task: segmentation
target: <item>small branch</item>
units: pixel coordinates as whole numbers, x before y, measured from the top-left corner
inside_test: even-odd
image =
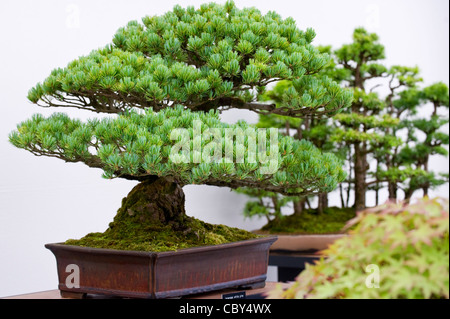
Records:
[[[382,84],[378,84],[374,86],[370,89],[371,94],[373,91],[373,90],[377,88],[378,87],[382,86]]]

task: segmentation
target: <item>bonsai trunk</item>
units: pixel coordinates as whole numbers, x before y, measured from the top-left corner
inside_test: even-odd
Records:
[[[389,198],[390,200],[395,201],[397,200],[397,184],[394,182],[389,182],[388,184]]]
[[[428,196],[428,194],[429,186],[427,182],[423,188],[422,187],[423,191],[423,197]],[[427,171],[428,173],[428,156],[427,156],[423,166],[426,173]]]
[[[346,207],[343,195],[343,190],[342,183],[340,183],[339,186],[340,198],[341,202],[341,206],[342,208]]]
[[[327,193],[322,193],[318,195],[318,210],[319,214],[322,214],[327,207],[328,209],[328,197]]]
[[[412,196],[415,191],[415,189],[411,188],[409,188],[404,191],[405,195],[404,196],[404,201],[407,203],[409,203]]]
[[[122,205],[109,228],[113,229],[120,224],[133,224],[163,226],[168,225],[175,230],[184,230],[188,218],[185,212],[185,196],[181,186],[176,183],[163,178],[155,178],[157,179],[148,180],[141,182],[133,188],[127,196],[122,201]]]
[[[298,200],[294,200],[293,202],[294,214],[297,215],[301,215],[303,212],[305,208],[306,199],[304,198],[299,198]]]
[[[355,175],[355,208],[357,212],[365,209],[366,205],[366,183],[365,179],[366,171],[366,163],[365,154],[363,149],[361,143],[355,143],[355,161],[354,165]]]
[[[222,244],[259,237],[254,234],[241,229],[206,223],[195,218],[186,215],[185,208],[185,196],[181,186],[169,179],[154,177],[137,184],[122,201],[122,205],[111,223],[105,232],[90,233],[80,239],[69,239],[64,243],[71,245],[98,248],[107,248],[123,250],[146,251],[159,252],[200,246]]]

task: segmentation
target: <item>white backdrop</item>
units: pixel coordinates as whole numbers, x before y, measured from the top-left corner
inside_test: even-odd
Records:
[[[0,5],[0,94],[1,98],[0,133],[0,297],[57,288],[56,267],[53,255],[43,247],[45,243],[63,241],[69,238],[78,238],[89,232],[104,231],[119,207],[121,200],[136,183],[128,181],[101,179],[101,170],[89,169],[81,164],[68,164],[56,159],[36,157],[27,152],[15,148],[8,143],[8,134],[21,122],[35,113],[49,114],[62,111],[82,119],[93,117],[94,113],[65,109],[43,109],[29,103],[26,97],[28,90],[47,76],[53,68],[66,66],[68,62],[110,42],[115,31],[131,20],[137,20],[146,15],[162,14],[172,9],[175,4],[197,6],[206,1],[188,0],[143,1],[129,0],[39,0],[1,0]],[[449,2],[445,0],[381,0],[363,1],[359,0],[271,1],[253,1],[235,0],[238,7],[257,6],[263,13],[273,9],[284,17],[292,16],[301,29],[314,28],[317,34],[314,43],[336,47],[350,42],[354,27],[362,26],[380,35],[380,42],[386,46],[387,66],[398,64],[410,66],[419,65],[426,86],[439,80],[448,84],[449,71]],[[189,186],[185,188],[187,200],[187,213],[209,222],[225,224],[251,230],[261,226],[264,220],[245,220],[241,213],[246,200],[244,196],[235,194],[224,188],[201,186]],[[234,122],[241,117],[255,123],[256,115],[250,112],[230,111],[223,115],[223,121]],[[448,159],[434,159],[430,167],[448,172]],[[431,195],[448,196],[448,185],[434,191]]]

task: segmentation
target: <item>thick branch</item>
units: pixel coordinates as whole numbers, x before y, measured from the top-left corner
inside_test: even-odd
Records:
[[[326,110],[325,108],[327,104],[314,107],[305,107],[296,109],[287,107],[278,107],[273,103],[249,102],[245,102],[239,99],[235,98],[222,98],[217,101],[210,103],[202,105],[193,110],[201,110],[210,108],[213,103],[217,106],[214,108],[219,108],[222,110],[226,110],[234,108],[239,109],[244,109],[252,111],[259,114],[274,114],[293,117],[299,118],[308,117],[312,115],[318,116],[325,115],[331,113],[335,111],[334,109]],[[323,110],[319,111],[320,108],[324,108]]]

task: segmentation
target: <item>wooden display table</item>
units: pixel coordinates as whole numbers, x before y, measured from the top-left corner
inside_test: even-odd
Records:
[[[226,289],[209,293],[187,296],[183,297],[183,299],[225,299],[222,297],[238,292],[245,292],[246,299],[264,299],[266,294],[267,293],[276,287],[277,284],[281,284],[282,286],[287,288],[289,284],[285,283],[271,282],[266,282],[266,286],[263,288],[252,289],[246,290],[240,290]],[[59,289],[52,290],[18,295],[2,298],[5,299],[71,299],[61,297]],[[117,298],[119,297],[100,295],[92,295],[88,294],[84,297],[87,299],[110,299]]]

